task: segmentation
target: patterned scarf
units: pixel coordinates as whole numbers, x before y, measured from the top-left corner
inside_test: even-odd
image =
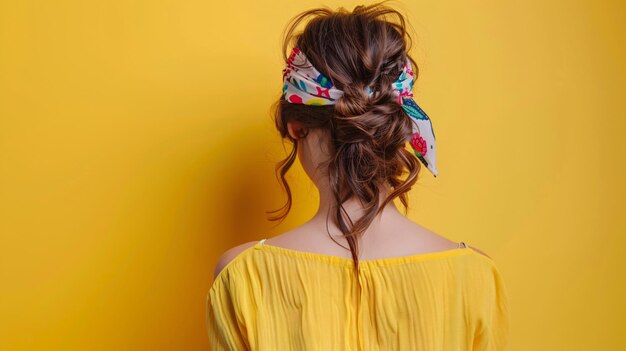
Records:
[[[323,75],[313,66],[305,55],[298,47],[294,47],[287,61],[286,67],[283,71],[283,96],[289,103],[319,106],[323,105],[333,105],[337,99],[343,95],[343,91],[334,87],[328,78]],[[413,126],[413,134],[410,144],[415,154],[419,159],[435,177],[437,177],[435,136],[430,119],[414,100],[412,90],[414,79],[411,63],[408,59],[398,79],[392,84],[397,101],[411,118]],[[369,95],[374,94],[368,86],[367,91]]]

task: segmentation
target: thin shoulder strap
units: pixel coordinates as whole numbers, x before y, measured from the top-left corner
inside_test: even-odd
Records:
[[[459,248],[468,248],[469,246],[464,242],[459,242]]]

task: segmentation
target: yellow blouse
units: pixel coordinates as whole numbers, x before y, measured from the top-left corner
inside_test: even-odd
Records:
[[[211,350],[232,350],[286,351],[291,350],[422,350],[426,351],[453,350],[505,350],[508,337],[508,307],[505,287],[500,273],[491,259],[466,246],[444,251],[363,261],[359,261],[359,275],[354,274],[352,259],[316,253],[300,251],[264,244],[264,239],[239,254],[223,268],[214,281],[207,295],[207,308],[206,319]]]

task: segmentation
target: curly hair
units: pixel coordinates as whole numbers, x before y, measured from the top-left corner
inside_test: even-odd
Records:
[[[419,67],[408,54],[411,44],[411,36],[406,30],[406,22],[402,14],[396,10],[384,5],[386,0],[367,6],[359,5],[351,13],[342,7],[335,11],[325,7],[307,10],[292,18],[283,35],[283,57],[286,63],[289,44],[299,47],[319,72],[328,77],[332,84],[344,93],[334,105],[316,106],[288,103],[283,96],[271,106],[275,124],[283,140],[288,139],[293,147],[291,153],[275,167],[287,196],[287,202],[283,207],[270,213],[282,212],[269,220],[283,220],[291,210],[292,196],[285,175],[295,161],[298,151],[298,143],[288,133],[287,122],[297,121],[305,131],[314,128],[321,128],[329,131],[332,153],[328,161],[318,167],[326,170],[334,201],[332,209],[334,220],[348,242],[354,263],[354,269],[358,271],[358,238],[388,203],[398,196],[405,208],[405,214],[408,209],[407,193],[417,181],[421,166],[416,156],[404,148],[412,135],[410,118],[394,97],[392,83],[398,78],[407,59],[411,61],[416,79]],[[364,206],[365,214],[355,222],[348,216],[342,205],[347,199],[357,197]],[[387,185],[393,190],[381,205],[380,196],[380,185]],[[294,33],[297,26],[307,17],[312,17],[301,32]],[[370,97],[366,91],[367,86],[372,87],[374,94]],[[397,22],[389,20],[388,15],[398,18]],[[405,171],[409,172],[405,180],[401,179]]]

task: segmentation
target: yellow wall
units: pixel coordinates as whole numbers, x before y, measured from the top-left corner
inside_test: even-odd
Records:
[[[207,1],[4,1],[0,7],[0,350],[207,350],[203,308],[216,260],[230,246],[283,232],[306,220],[316,209],[311,187],[299,165],[290,177],[295,193],[294,213],[278,227],[264,220],[264,211],[281,206],[284,198],[273,174],[274,163],[284,155],[267,111],[281,88],[280,34],[289,17],[320,2],[274,1],[271,9],[257,1],[212,3]],[[463,240],[489,253],[497,262],[509,287],[512,317],[511,350],[626,350],[623,332],[626,322],[624,186],[625,141],[625,7],[623,1],[450,1],[396,2],[414,26],[416,58],[422,72],[413,92],[433,120],[438,142],[438,179],[425,172],[412,194],[411,218],[454,240]],[[356,2],[327,1],[327,5],[352,7]]]

